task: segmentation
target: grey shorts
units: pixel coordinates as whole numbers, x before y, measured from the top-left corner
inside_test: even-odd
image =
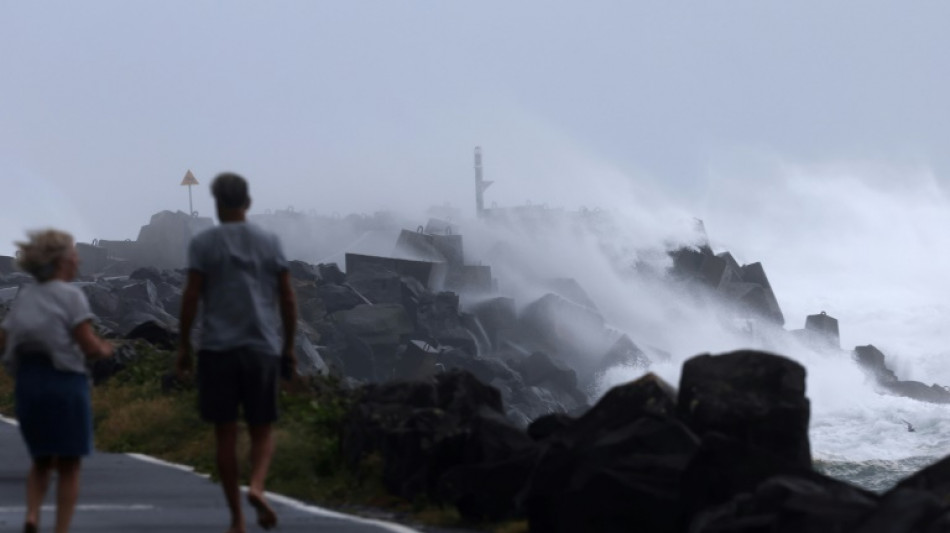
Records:
[[[275,422],[278,417],[277,401],[280,357],[246,349],[236,349],[225,351],[200,350],[197,359],[197,379],[200,415],[205,421],[217,424],[237,422],[240,404],[246,422],[250,425],[261,425]]]

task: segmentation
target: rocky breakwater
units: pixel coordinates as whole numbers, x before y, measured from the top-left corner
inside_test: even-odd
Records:
[[[906,397],[925,402],[945,404],[950,403],[950,387],[934,383],[930,385],[917,381],[899,379],[895,372],[886,363],[886,355],[873,345],[856,346],[851,354],[853,358],[865,372],[878,391],[887,394]]]
[[[579,412],[588,407],[587,395],[581,390],[576,372],[543,351],[518,352],[510,349],[503,331],[517,327],[518,316],[510,299],[490,296],[468,310],[463,310],[458,293],[430,288],[435,265],[430,262],[355,254],[346,254],[346,274],[334,264],[312,265],[294,261],[291,272],[297,292],[303,330],[331,371],[354,384],[431,378],[455,370],[464,370],[498,390],[504,406],[503,415],[522,428],[539,415],[551,412]]]
[[[297,295],[299,312],[298,335],[295,342],[302,375],[331,374],[353,387],[366,383],[423,378],[457,369],[465,370],[501,392],[506,417],[522,428],[539,415],[554,412],[576,413],[588,408],[588,398],[581,388],[576,372],[522,335],[521,345],[537,347],[530,351],[510,348],[508,329],[517,329],[525,317],[516,314],[512,300],[495,296],[482,299],[469,311],[462,310],[458,293],[430,289],[433,263],[384,257],[348,254],[346,274],[334,264],[313,265],[299,261],[290,261],[290,273]],[[87,295],[100,333],[109,338],[144,340],[163,350],[175,350],[185,271],[145,267],[119,277],[97,272],[76,282]],[[126,349],[117,358],[95,364],[94,379],[100,383],[135,359],[135,350]],[[12,273],[0,276],[0,306],[14,300],[20,284],[32,282],[27,275]],[[200,327],[194,336],[200,344]],[[536,316],[532,322],[542,327]],[[552,330],[553,324],[540,329]]]
[[[632,531],[700,533],[713,532],[933,532],[950,530],[950,457],[920,472],[881,496],[815,472],[812,467],[808,435],[810,405],[805,393],[805,368],[788,358],[763,352],[740,351],[718,355],[700,355],[685,362],[678,391],[652,374],[610,390],[596,405],[576,418],[556,413],[537,418],[525,432],[504,419],[500,393],[463,371],[448,372],[420,380],[368,385],[359,391],[342,438],[347,465],[358,470],[366,457],[380,457],[386,487],[405,498],[423,497],[457,506],[463,517],[473,521],[527,518],[531,532],[559,533]]]

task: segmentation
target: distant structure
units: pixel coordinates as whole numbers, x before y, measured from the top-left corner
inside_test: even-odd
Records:
[[[189,216],[196,216],[197,214],[193,208],[191,187],[195,185],[199,185],[199,183],[195,177],[189,169],[183,179],[181,183],[182,186],[187,186],[189,193]]]
[[[828,315],[825,311],[821,311],[818,315],[810,315],[806,317],[805,329],[824,342],[827,346],[840,349],[840,337],[838,320]]]
[[[476,213],[479,218],[483,217],[485,211],[483,193],[494,181],[487,181],[483,179],[482,155],[480,146],[476,146],[474,150],[474,162],[476,186]]]

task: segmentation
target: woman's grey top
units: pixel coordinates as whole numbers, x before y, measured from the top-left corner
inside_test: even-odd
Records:
[[[17,351],[44,352],[49,356],[54,367],[60,370],[86,374],[85,356],[73,337],[73,332],[79,324],[94,317],[84,292],[77,286],[58,280],[54,280],[43,283],[21,286],[9,311],[0,326],[6,332],[7,340],[2,363],[14,373],[17,365]]]

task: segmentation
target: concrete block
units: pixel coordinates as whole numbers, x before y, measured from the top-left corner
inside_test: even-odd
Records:
[[[806,317],[805,330],[815,333],[821,339],[830,346],[836,348],[840,348],[840,338],[838,321],[823,311],[816,315],[810,315]]]

